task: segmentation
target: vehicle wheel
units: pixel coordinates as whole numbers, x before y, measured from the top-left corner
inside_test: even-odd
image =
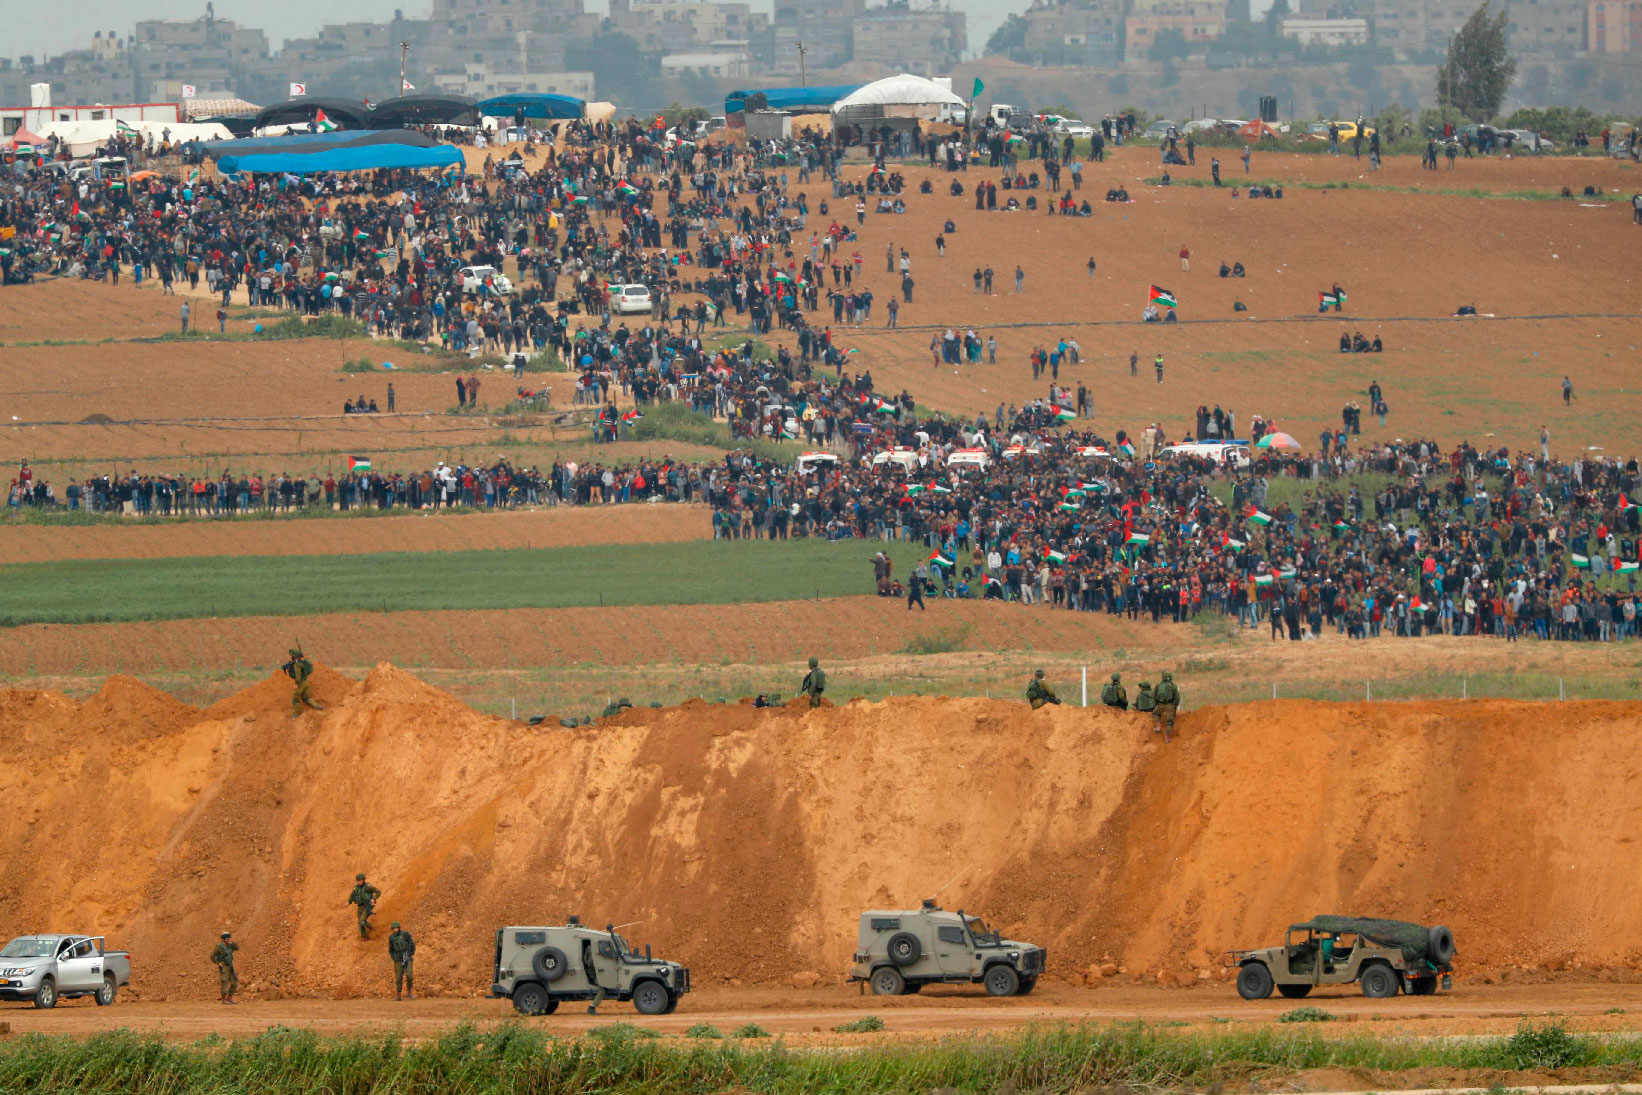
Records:
[[[542,1013],[548,1015],[555,1013],[559,1009],[560,1001],[558,998],[549,996],[546,1006]]]
[[[899,970],[892,966],[883,966],[874,971],[871,977],[871,986],[874,994],[882,996],[894,996],[903,994],[906,990],[906,980]]]
[[[659,1015],[665,1013],[670,999],[670,994],[666,988],[658,982],[646,980],[635,988],[633,995],[633,1003],[639,1013],[647,1015]]]
[[[917,936],[908,932],[899,932],[890,938],[887,949],[890,961],[899,967],[906,967],[916,962],[921,956],[921,943]]]
[[[522,1015],[531,1016],[541,1015],[550,1011],[550,1004],[556,1004],[556,1001],[550,1001],[547,991],[543,986],[533,983],[516,986],[512,995],[512,1001],[516,1011]]]
[[[1453,932],[1447,926],[1436,926],[1429,929],[1427,952],[1432,963],[1439,966],[1445,966],[1452,962],[1455,951]]]
[[[117,984],[113,975],[106,975],[102,984],[94,994],[95,1003],[99,1006],[110,1006],[115,1002],[117,991]]]
[[[1270,998],[1273,987],[1273,978],[1268,967],[1263,962],[1251,962],[1242,966],[1237,977],[1237,989],[1241,997],[1246,1000],[1258,1000]]]
[[[35,1008],[44,1010],[55,1008],[57,1001],[57,991],[53,980],[48,977],[43,979],[32,1002]]]
[[[551,983],[563,977],[568,970],[569,964],[564,952],[555,947],[546,946],[537,950],[532,958],[532,965],[536,974],[545,981]]]
[[[1376,999],[1382,999],[1397,996],[1399,989],[1398,977],[1387,965],[1373,965],[1361,973],[1361,989],[1364,996]]]
[[[1000,963],[987,969],[982,980],[988,994],[997,997],[1014,996],[1020,988],[1021,978],[1013,967]]]
[[[1278,990],[1284,998],[1301,999],[1308,996],[1313,986],[1306,984],[1278,986]]]
[[[1436,993],[1439,979],[1433,975],[1410,980],[1408,988],[1408,994],[1416,996],[1430,996]]]
[[[671,1014],[676,1011],[679,1001],[679,995],[670,992],[667,1005],[663,1014]]]
[[[1034,990],[1037,983],[1037,977],[1022,978],[1017,995],[1024,996],[1028,995]]]

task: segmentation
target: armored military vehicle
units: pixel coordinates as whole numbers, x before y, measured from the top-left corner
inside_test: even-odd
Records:
[[[858,940],[850,981],[867,981],[876,995],[916,994],[925,984],[981,983],[992,997],[1030,994],[1045,967],[1045,952],[1042,947],[1007,939],[988,929],[982,920],[961,910],[946,911],[928,899],[915,911],[869,911],[861,913]]]
[[[1393,920],[1337,916],[1318,916],[1309,921],[1289,926],[1283,946],[1262,949],[1225,952],[1225,964],[1238,967],[1237,986],[1240,996],[1250,1000],[1269,998],[1274,987],[1285,998],[1304,998],[1315,987],[1359,983],[1364,997],[1389,998],[1403,991],[1410,995],[1429,995],[1452,986],[1453,934],[1446,926],[1429,927]]]
[[[668,1014],[676,1008],[679,997],[690,990],[690,971],[679,964],[651,957],[648,946],[640,954],[612,927],[599,930],[588,927],[572,915],[563,926],[509,926],[496,931],[492,997],[510,998],[517,1012],[524,1015],[552,1014],[562,1001],[594,1001],[602,987],[607,999],[633,1003],[638,1012],[648,1015]]]

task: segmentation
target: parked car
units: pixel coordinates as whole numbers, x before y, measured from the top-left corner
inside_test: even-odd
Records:
[[[1055,132],[1062,136],[1069,136],[1075,139],[1089,139],[1093,137],[1095,132],[1094,128],[1082,120],[1073,118],[1062,118],[1054,127]]]
[[[516,1011],[525,1016],[552,1014],[563,1001],[593,1001],[602,987],[608,999],[632,1003],[639,1014],[652,1015],[668,1014],[676,1008],[680,997],[690,990],[690,971],[678,963],[652,957],[647,946],[642,954],[611,926],[599,931],[587,926],[573,915],[564,926],[508,926],[496,931],[491,997],[510,999]]]
[[[1521,151],[1541,154],[1555,152],[1557,147],[1554,141],[1540,136],[1534,131],[1522,129],[1505,130],[1514,137],[1513,148]]]
[[[916,993],[926,984],[982,984],[990,996],[1027,995],[1033,990],[1047,963],[1044,948],[1028,943],[1007,939],[961,909],[950,913],[927,899],[917,910],[873,910],[861,913],[850,982],[868,981],[874,994],[890,996]]]
[[[831,471],[836,469],[840,463],[840,459],[837,454],[823,451],[801,453],[795,463],[795,469],[800,475],[819,470]]]
[[[1317,986],[1359,984],[1364,996],[1379,999],[1399,994],[1430,995],[1452,985],[1453,933],[1446,926],[1428,927],[1401,921],[1340,916],[1318,916],[1307,922],[1290,925],[1283,946],[1225,953],[1225,964],[1238,968],[1237,991],[1246,1000],[1268,999],[1274,988],[1285,998],[1304,998]]]
[[[963,468],[976,468],[984,470],[992,465],[992,457],[987,450],[979,448],[954,450],[947,458],[946,466],[950,468],[954,467]]]
[[[486,265],[462,267],[458,274],[464,292],[478,294],[510,295],[514,290],[511,281],[494,267]]]
[[[1160,141],[1173,134],[1178,136],[1178,127],[1174,121],[1166,119],[1159,119],[1150,123],[1144,131],[1143,136],[1148,139]]]
[[[618,314],[639,314],[648,313],[652,307],[652,297],[648,286],[640,284],[611,284],[608,289],[611,312]]]
[[[59,1000],[91,996],[99,1006],[113,1005],[120,987],[129,983],[131,975],[129,952],[105,950],[105,938],[80,935],[31,935],[13,938],[0,952],[0,1000],[30,1000],[37,1009],[53,1009]]]

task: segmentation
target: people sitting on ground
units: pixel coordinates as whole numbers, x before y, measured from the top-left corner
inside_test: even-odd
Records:
[[[890,213],[893,209],[891,202],[888,198],[880,198],[875,209],[876,213]]]
[[[1233,312],[1245,312],[1249,309],[1240,301],[1234,301],[1233,308]]]
[[[1339,348],[1339,352],[1343,354],[1352,352],[1352,342],[1349,334],[1343,332],[1340,337]]]
[[[1168,309],[1163,316],[1163,321],[1165,324],[1177,322],[1177,312],[1173,309]]]
[[[355,413],[355,408],[352,400],[346,400],[344,406],[342,414],[351,414]]]
[[[1160,317],[1156,306],[1148,304],[1143,311],[1142,316],[1143,323],[1153,323],[1160,322]]]
[[[1477,315],[1477,310],[1474,304],[1469,303],[1459,307],[1454,314],[1457,316],[1472,316]]]
[[[1002,185],[1003,189],[1008,190],[1012,189],[1014,185],[1012,176],[1005,174],[1002,178]]]
[[[1366,337],[1360,331],[1354,334],[1352,341],[1352,348],[1353,352],[1358,353],[1368,352],[1370,344]]]
[[[1028,187],[1031,189],[1039,189],[1041,185],[1041,181],[1038,173],[1034,171],[1030,173],[1028,180]]]
[[[1037,199],[1035,195],[1029,195],[1026,200],[1026,208],[1030,210],[1034,210],[1038,208]]]
[[[1175,165],[1186,166],[1186,161],[1177,150],[1170,148],[1164,151],[1162,161],[1163,165]]]
[[[1376,335],[1371,344],[1369,352],[1374,353],[1382,353],[1382,342],[1380,337]]]
[[[1172,179],[1168,172],[1163,172],[1160,182],[1160,186],[1168,186],[1172,185]]]
[[[1583,196],[1588,197],[1595,197],[1599,195],[1598,189],[1593,185],[1585,185],[1583,192]]]
[[[944,222],[943,232],[947,234],[954,234],[957,230],[954,220],[949,219]]]
[[[1021,206],[1015,197],[1011,196],[1005,204],[1004,208],[1007,210],[1018,210]]]
[[[920,184],[919,192],[922,194],[931,194],[933,189],[931,180],[925,178]],[[954,195],[961,193],[961,185],[954,180],[953,186],[957,189],[951,190]]]
[[[1079,211],[1079,215],[1085,217],[1092,216],[1092,207],[1086,198],[1081,204]]]
[[[1224,278],[1230,277],[1231,271],[1230,266],[1222,261],[1219,268],[1219,277]]]
[[[1244,265],[1239,261],[1233,264],[1231,273],[1231,277],[1236,278],[1242,278],[1246,277],[1246,271]]]

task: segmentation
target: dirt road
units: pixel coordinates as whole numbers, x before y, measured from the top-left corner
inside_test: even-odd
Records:
[[[969,988],[933,988],[916,997],[886,998],[860,994],[855,986],[831,985],[807,989],[709,987],[689,994],[673,1016],[641,1017],[627,1004],[607,1003],[596,1018],[573,1004],[534,1022],[557,1033],[578,1034],[623,1021],[675,1036],[697,1023],[709,1023],[727,1035],[749,1022],[797,1044],[856,1044],[879,1040],[915,1039],[971,1031],[1000,1032],[1036,1023],[1164,1022],[1224,1031],[1228,1024],[1269,1024],[1296,1005],[1287,1001],[1243,1002],[1229,983],[1182,990],[1130,987],[1079,988],[1045,983],[1029,998],[995,1000]],[[96,1008],[89,1000],[65,1003],[49,1013],[22,1004],[0,1004],[0,1022],[10,1023],[10,1033],[86,1034],[125,1028],[187,1042],[214,1033],[230,1037],[254,1034],[278,1024],[327,1034],[391,1030],[413,1038],[430,1037],[460,1023],[496,1024],[516,1017],[508,1001],[469,997],[396,1002],[386,996],[372,999],[247,1000],[230,1008],[211,1001],[147,1001],[123,999],[111,1008]],[[1338,1021],[1309,1028],[1331,1035],[1426,1036],[1509,1034],[1524,1017],[1554,1015],[1581,1031],[1642,1031],[1642,985],[1594,983],[1484,986],[1461,981],[1453,992],[1426,999],[1369,1000],[1347,989],[1314,996],[1305,1003],[1333,1013]],[[882,1036],[837,1035],[833,1027],[866,1015],[882,1017],[887,1029]]]

